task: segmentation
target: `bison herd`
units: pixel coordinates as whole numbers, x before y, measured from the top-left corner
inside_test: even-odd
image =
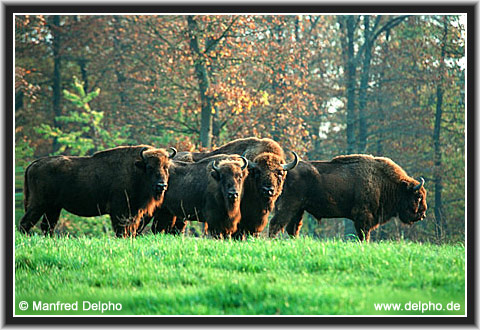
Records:
[[[371,231],[396,216],[404,223],[409,224],[424,219],[427,208],[424,178],[414,179],[390,159],[357,154],[334,157],[331,161],[301,161],[296,153],[292,151],[292,159],[287,159],[281,146],[272,139],[251,137],[232,141],[210,152],[177,152],[173,147],[168,150],[144,145],[112,148],[86,157],[64,156],[44,157],[33,162],[25,169],[24,194],[25,213],[20,221],[19,230],[27,234],[42,216],[41,229],[44,234],[52,234],[62,209],[77,215],[87,217],[109,214],[115,234],[120,237],[139,235],[151,223],[152,233],[184,233],[187,221],[204,221],[206,231],[213,237],[230,237],[241,239],[248,235],[258,236],[266,227],[270,213],[274,214],[269,227],[269,236],[274,237],[286,228],[288,235],[297,236],[302,225],[303,212],[307,211],[318,220],[322,218],[347,218],[353,221],[360,240],[368,241]]]

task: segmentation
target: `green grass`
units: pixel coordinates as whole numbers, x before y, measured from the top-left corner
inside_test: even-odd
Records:
[[[16,233],[15,246],[15,296],[16,314],[49,314],[44,311],[21,311],[18,307],[19,301],[27,301],[31,307],[33,301],[79,303],[79,312],[50,312],[54,314],[100,314],[100,312],[82,311],[82,301],[122,303],[122,310],[107,312],[103,314],[191,315],[203,314],[225,315],[365,315],[386,313],[375,311],[374,303],[386,303],[429,302],[447,304],[452,301],[461,305],[460,311],[426,311],[423,315],[432,314],[465,313],[465,250],[463,245],[436,245],[401,242],[387,242],[364,244],[340,241],[321,241],[308,238],[272,240],[266,239],[250,239],[246,241],[220,241],[203,238],[146,235],[135,239],[118,239],[109,237],[47,238],[35,235],[28,237]],[[409,312],[389,312],[394,315],[413,313],[422,315],[420,311]]]

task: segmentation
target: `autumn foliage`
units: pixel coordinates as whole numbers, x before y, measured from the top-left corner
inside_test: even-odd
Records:
[[[351,151],[389,157],[399,164],[412,176],[424,176],[429,206],[427,221],[412,228],[402,227],[395,222],[378,231],[372,238],[381,240],[384,232],[413,239],[464,240],[465,194],[465,29],[460,16],[430,15],[399,16],[357,15],[352,17],[329,15],[88,15],[17,15],[15,19],[15,124],[17,161],[24,162],[57,152],[70,153],[73,149],[61,148],[54,136],[47,137],[36,129],[41,123],[65,132],[72,131],[74,123],[58,122],[57,117],[66,116],[80,109],[63,96],[64,90],[71,91],[76,76],[87,94],[97,90],[101,91],[88,105],[102,114],[101,127],[110,130],[124,144],[150,144],[160,147],[175,146],[180,152],[213,148],[236,138],[253,136],[274,138],[287,150],[294,150],[304,159],[327,159]],[[313,221],[307,222],[303,233],[324,237],[343,234],[342,223],[337,220],[318,225]],[[60,87],[59,105],[53,105],[53,96]],[[353,47],[352,62],[348,61],[348,43]],[[87,152],[103,147],[100,142]],[[347,80],[346,70],[349,62],[351,70]],[[347,140],[347,130],[353,139]]]

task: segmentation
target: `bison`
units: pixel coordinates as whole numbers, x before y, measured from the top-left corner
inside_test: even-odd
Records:
[[[266,153],[262,153],[253,158],[249,163],[249,169],[250,173],[245,184],[245,193],[241,205],[242,219],[236,234],[236,238],[242,238],[246,235],[258,236],[259,233],[263,231],[268,222],[268,217],[282,191],[287,171],[293,170],[299,161],[297,153],[293,152],[294,159],[290,163],[285,164],[283,159],[274,153]]]
[[[152,232],[156,233],[164,231],[169,232],[178,220],[184,224],[183,219],[205,222],[211,235],[215,237],[228,237],[237,230],[237,226],[241,218],[240,209],[240,203],[243,193],[244,180],[248,175],[248,160],[244,157],[232,155],[223,155],[219,154],[194,163],[179,161],[174,161],[170,171],[169,188],[165,195],[163,206],[155,211],[154,216],[155,220],[152,226]],[[150,219],[145,219],[144,227]]]
[[[174,152],[170,154],[164,149],[158,149],[144,145],[137,146],[123,146],[98,152],[90,156],[81,157],[71,156],[55,156],[42,158],[30,163],[25,172],[24,191],[25,195],[24,204],[26,212],[20,222],[19,230],[27,234],[43,214],[41,229],[44,234],[52,234],[62,209],[77,215],[87,217],[109,214],[113,228],[117,236],[134,235],[139,221],[146,214],[152,214],[154,210],[162,204],[164,193],[167,188],[169,175],[169,166],[177,151],[173,148],[169,148]]]
[[[249,162],[249,175],[245,181],[244,196],[241,202],[241,210],[242,218],[239,224],[237,232],[234,236],[241,239],[245,234],[258,235],[265,227],[268,221],[269,213],[273,210],[274,204],[282,190],[286,172],[294,168],[298,162],[298,155],[293,151],[294,160],[287,164],[285,160],[284,152],[280,145],[272,139],[264,138],[249,137],[232,141],[211,152],[187,152],[179,153],[174,160],[181,160],[189,162],[194,162],[199,161],[205,158],[220,154],[237,154],[245,156]],[[176,225],[176,231],[180,232],[184,230],[185,223],[177,220]],[[161,216],[154,220],[154,226],[156,221],[163,221]],[[160,226],[162,228],[169,223]]]
[[[302,216],[305,210],[319,220],[323,218],[347,218],[353,220],[359,239],[369,241],[370,232],[397,215],[403,223],[411,224],[425,218],[427,208],[426,199],[426,192],[423,177],[416,180],[407,175],[403,169],[388,158],[378,157],[367,155],[347,155],[335,157],[330,161],[301,161],[296,168],[288,173],[284,189],[275,206],[275,214],[270,223],[269,236],[273,237],[288,224],[287,233],[296,237],[302,225]]]

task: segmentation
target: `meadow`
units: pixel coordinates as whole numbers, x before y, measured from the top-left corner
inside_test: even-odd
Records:
[[[392,315],[465,314],[465,249],[463,244],[441,245],[387,241],[365,244],[353,241],[321,240],[305,237],[294,239],[280,239],[250,238],[245,241],[217,240],[188,236],[146,235],[132,239],[119,239],[104,235],[100,237],[85,236],[49,238],[34,234],[28,237],[15,232],[15,306],[17,315],[34,314],[104,314],[153,315],[365,315],[388,314]],[[54,303],[58,301],[69,303],[87,301],[120,303],[123,308],[119,311],[58,311],[32,311],[33,302]],[[417,302],[440,304],[444,307],[453,302],[460,306],[459,311],[439,310],[426,310],[378,311],[373,304],[390,303],[412,304]],[[25,312],[19,309],[20,301],[26,301],[30,307]]]

